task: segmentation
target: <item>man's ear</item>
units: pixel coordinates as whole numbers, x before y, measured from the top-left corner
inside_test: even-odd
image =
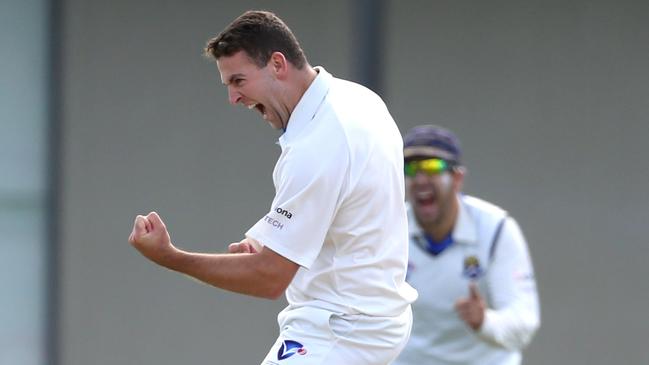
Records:
[[[467,172],[466,168],[463,166],[457,166],[455,167],[454,167],[452,172],[453,176],[453,186],[455,191],[457,192],[461,192],[462,191],[464,179]]]
[[[280,52],[273,52],[268,62],[271,69],[276,75],[278,79],[284,79],[287,74],[289,65],[287,60],[285,56]]]

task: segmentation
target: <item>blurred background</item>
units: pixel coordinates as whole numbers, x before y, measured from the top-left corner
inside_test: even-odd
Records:
[[[274,193],[271,173],[280,151],[275,143],[279,135],[253,112],[229,106],[215,64],[202,56],[203,44],[246,9],[274,10],[296,33],[312,65],[323,65],[334,75],[362,83],[381,93],[403,133],[417,124],[436,123],[453,129],[462,140],[469,173],[465,191],[503,206],[519,221],[527,237],[537,273],[542,307],[542,327],[524,355],[526,364],[649,364],[649,246],[647,241],[649,168],[644,145],[649,138],[649,2],[628,0],[346,1],[1,0],[0,22],[0,365],[259,364],[278,333],[275,316],[285,303],[251,298],[218,290],[151,264],[126,243],[135,215],[155,210],[163,216],[176,244],[188,250],[223,251],[268,210]]]

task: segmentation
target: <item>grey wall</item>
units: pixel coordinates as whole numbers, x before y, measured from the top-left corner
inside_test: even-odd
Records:
[[[64,1],[64,76],[61,269],[61,364],[256,364],[276,337],[275,315],[285,304],[225,293],[150,264],[125,243],[135,214],[156,210],[163,216],[176,244],[189,250],[222,251],[266,211],[273,196],[271,172],[279,152],[274,131],[253,112],[229,106],[215,65],[200,56],[204,42],[248,7],[275,10],[298,35],[313,65],[322,64],[339,77],[353,78],[354,50],[350,3],[342,0],[324,2],[304,1],[123,1]],[[463,140],[469,173],[466,191],[503,205],[519,220],[530,243],[540,285],[543,326],[526,354],[527,364],[649,363],[649,319],[643,314],[649,300],[646,262],[649,257],[643,226],[649,222],[644,187],[649,178],[641,144],[648,136],[649,5],[627,1],[583,1],[560,2],[474,1],[388,1],[384,96],[402,131],[422,122],[451,126]]]

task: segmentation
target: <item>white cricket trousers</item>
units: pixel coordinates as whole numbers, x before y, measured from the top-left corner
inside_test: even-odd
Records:
[[[396,358],[405,346],[409,338],[412,325],[412,312],[410,306],[401,315],[394,317],[379,317],[363,315],[354,315],[338,314],[322,309],[309,307],[293,308],[288,307],[278,314],[278,321],[280,328],[280,335],[261,364],[268,365],[388,365]]]

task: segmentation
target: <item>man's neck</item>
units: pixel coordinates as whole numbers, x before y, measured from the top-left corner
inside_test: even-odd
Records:
[[[296,89],[295,98],[293,106],[293,110],[295,107],[300,101],[313,82],[318,75],[318,71],[310,65],[306,64],[302,70],[295,70],[295,81]]]
[[[289,84],[294,86],[287,91],[287,96],[291,114],[303,96],[316,78],[318,73],[314,68],[307,64],[306,64],[302,70],[294,69],[290,76]]]

